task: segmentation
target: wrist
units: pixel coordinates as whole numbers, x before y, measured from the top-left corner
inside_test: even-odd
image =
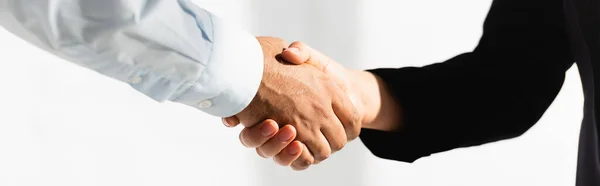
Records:
[[[378,94],[372,90],[377,90],[377,86],[375,77],[371,73],[363,71],[357,70],[348,70],[348,75],[350,84],[349,87],[349,94],[354,104],[357,109],[361,119],[363,126],[363,128],[372,125],[373,121],[375,120],[378,107],[379,97],[373,94]]]
[[[352,71],[352,84],[351,86],[356,95],[360,109],[361,107],[363,111],[359,113],[362,120],[362,127],[372,129],[388,131],[393,131],[398,129],[401,125],[401,111],[400,106],[391,94],[390,90],[383,80],[374,74],[366,71]]]

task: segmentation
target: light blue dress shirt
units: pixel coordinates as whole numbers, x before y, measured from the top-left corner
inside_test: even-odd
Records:
[[[0,25],[14,34],[42,48],[67,60],[105,75],[130,84],[133,88],[157,101],[173,101],[194,107],[214,116],[224,117],[235,115],[244,109],[254,97],[262,79],[263,65],[263,55],[260,45],[254,36],[221,20],[188,0],[0,0]]]

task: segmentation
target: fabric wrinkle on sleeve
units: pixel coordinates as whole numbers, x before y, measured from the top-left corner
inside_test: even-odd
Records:
[[[232,116],[245,108],[255,95],[262,77],[263,60],[261,47],[254,36],[219,19],[209,12],[186,0],[173,1],[151,0],[56,0],[52,1],[42,0],[7,0],[5,7],[13,18],[3,19],[2,25],[8,30],[38,46],[69,61],[107,76],[127,83],[140,92],[159,102],[168,100],[188,105],[215,116]],[[24,38],[30,35],[34,38]],[[24,35],[23,30],[29,32]]]

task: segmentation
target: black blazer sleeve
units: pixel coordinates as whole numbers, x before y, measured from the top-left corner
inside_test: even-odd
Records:
[[[462,54],[444,62],[422,67],[412,67],[396,69],[378,69],[370,71],[384,80],[401,106],[403,119],[401,129],[396,132],[387,132],[363,129],[360,138],[370,151],[378,157],[409,162],[431,154],[456,148],[472,146],[519,136],[536,123],[554,99],[563,84],[565,72],[573,63],[566,32],[561,0],[495,0],[484,24],[484,32],[479,44],[473,52]]]

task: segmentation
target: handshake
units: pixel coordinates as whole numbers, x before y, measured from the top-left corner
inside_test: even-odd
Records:
[[[245,128],[240,134],[240,140],[243,145],[250,148],[256,148],[256,152],[263,158],[273,158],[279,165],[288,166],[295,170],[303,170],[326,159],[333,153],[342,149],[348,141],[354,140],[360,133],[362,127],[383,130],[394,130],[398,124],[397,117],[390,117],[389,114],[397,115],[398,105],[380,104],[384,101],[390,101],[391,96],[385,89],[381,80],[369,72],[347,69],[321,53],[300,42],[295,42],[288,46],[285,41],[277,38],[265,37],[257,37],[264,52],[264,70],[261,84],[256,95],[249,105],[241,112],[234,116],[223,118],[223,123],[229,127],[234,127],[241,123]]]

